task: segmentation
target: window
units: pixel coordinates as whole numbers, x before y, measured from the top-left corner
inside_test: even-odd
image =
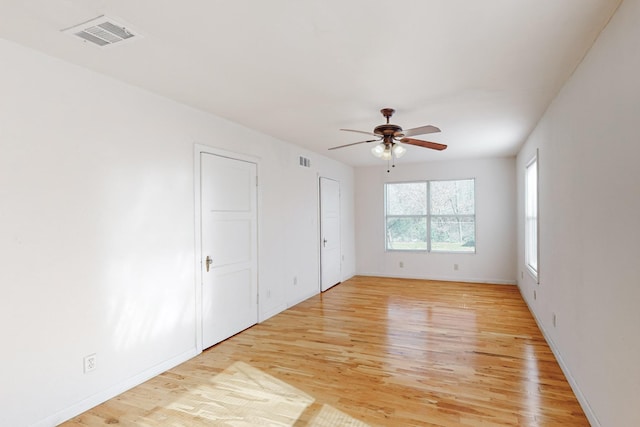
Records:
[[[537,280],[538,274],[538,173],[537,154],[529,163],[526,168],[525,177],[525,261],[528,269]]]
[[[430,222],[431,250],[447,252],[475,252],[475,213],[474,180],[464,180],[460,181],[433,181],[429,183],[430,203]]]
[[[475,179],[466,180],[430,181],[385,184],[385,229],[386,233],[385,246],[387,250],[425,251],[432,252],[475,252]]]
[[[417,182],[413,183],[392,183],[386,184],[386,250],[428,250],[427,237],[427,182]]]

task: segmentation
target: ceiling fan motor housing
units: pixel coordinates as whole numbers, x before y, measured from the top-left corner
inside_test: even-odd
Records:
[[[404,137],[403,129],[399,126],[394,124],[384,124],[378,126],[374,129],[374,133],[378,135],[382,136],[385,144],[392,143],[394,138],[400,138]]]
[[[387,119],[387,123],[382,125],[377,126],[374,130],[374,133],[383,137],[383,143],[386,145],[394,144],[393,139],[396,138],[401,138],[405,136],[401,127],[394,124],[390,124],[389,121],[390,117],[392,117],[395,112],[395,110],[391,108],[384,108],[380,110],[383,116]]]

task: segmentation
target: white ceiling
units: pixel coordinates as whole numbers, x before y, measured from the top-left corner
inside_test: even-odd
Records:
[[[450,145],[443,153],[410,146],[402,162],[514,155],[549,104],[613,14],[621,0],[329,0],[0,0],[0,36],[225,118],[352,165],[380,164],[370,153],[371,143],[331,151],[327,148],[366,139],[366,135],[339,131],[340,127],[368,131],[385,121],[378,111],[385,106],[397,109],[392,121],[406,129],[429,124],[439,126],[443,132],[420,138]],[[101,49],[59,31],[103,14],[122,21],[145,35],[135,42]]]

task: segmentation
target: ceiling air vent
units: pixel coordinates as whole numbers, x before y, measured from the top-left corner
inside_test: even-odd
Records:
[[[105,47],[139,38],[140,34],[131,30],[129,26],[123,24],[103,15],[99,17],[70,28],[62,30],[62,32],[76,36],[86,41],[101,47]]]

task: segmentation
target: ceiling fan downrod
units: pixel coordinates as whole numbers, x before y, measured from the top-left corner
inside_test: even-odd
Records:
[[[389,120],[391,116],[392,117],[395,112],[395,110],[391,108],[384,108],[380,110],[380,111],[387,121],[386,123],[389,124]]]

